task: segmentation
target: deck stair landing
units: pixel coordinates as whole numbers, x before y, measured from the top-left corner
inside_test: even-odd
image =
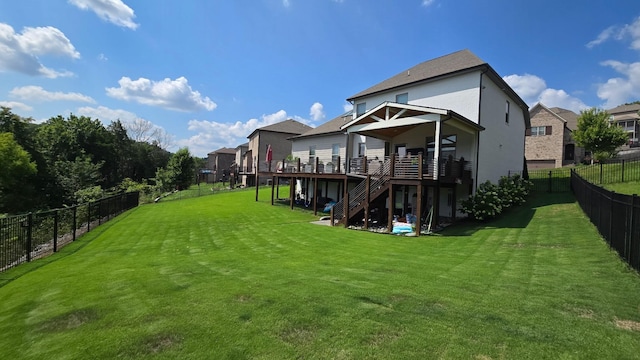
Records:
[[[343,224],[359,214],[362,209],[368,210],[369,204],[387,191],[390,185],[391,164],[391,160],[387,159],[379,169],[374,173],[366,176],[356,187],[349,191],[347,196],[336,203],[332,208],[332,219],[338,223]],[[345,203],[348,198],[348,211]]]

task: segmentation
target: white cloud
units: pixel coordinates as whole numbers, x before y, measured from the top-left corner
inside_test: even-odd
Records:
[[[25,27],[21,34],[16,33],[12,27],[4,23],[0,23],[0,71],[14,71],[33,76],[42,76],[50,78],[54,78],[74,75],[68,71],[58,71],[45,67],[40,61],[39,56],[46,55],[53,55],[70,57],[76,59],[81,56],[75,49],[68,38],[59,30],[53,27],[41,27],[37,28]]]
[[[22,34],[15,36],[25,52],[36,55],[51,55],[66,56],[77,59],[80,58],[80,54],[71,43],[69,39],[59,29],[50,26],[46,27],[39,27],[35,28],[29,27],[24,27]]]
[[[537,76],[529,74],[520,75],[512,74],[503,78],[524,101],[530,106],[540,102],[549,107],[559,107],[578,112],[589,107],[576,97],[569,95],[566,91],[548,88],[545,81],[541,78]]]
[[[167,78],[161,81],[154,81],[144,78],[133,80],[128,77],[122,77],[118,82],[120,87],[106,88],[107,95],[114,98],[127,101],[134,101],[142,104],[161,107],[167,109],[182,111],[195,111],[204,110],[213,111],[218,105],[207,97],[203,98],[199,92],[194,90],[190,87],[186,78],[180,77],[174,80]]]
[[[587,49],[588,48],[592,48],[605,42],[613,36],[616,35],[614,34],[620,30],[617,30],[615,26],[611,26],[601,32],[597,37],[597,38],[593,40],[586,44]]]
[[[140,25],[132,21],[135,17],[134,10],[122,2],[122,0],[69,0],[69,3],[83,10],[92,10],[99,18],[112,23],[118,26],[125,27],[134,30]]]
[[[69,101],[93,103],[97,102],[93,98],[79,93],[72,92],[68,93],[58,92],[52,92],[45,90],[39,86],[25,86],[23,87],[17,87],[10,91],[10,96],[24,100],[39,101]]]
[[[625,63],[613,60],[609,60],[601,63],[601,65],[610,67],[624,76],[609,79],[606,83],[598,84],[597,96],[601,99],[605,101],[604,108],[612,108],[622,104],[630,100],[637,100],[640,96],[640,62],[630,63]]]
[[[503,78],[523,100],[528,103],[531,103],[535,101],[538,95],[547,87],[545,81],[541,78],[537,76],[525,73],[524,75],[517,75],[515,74],[506,76]]]
[[[104,62],[108,61],[108,59],[105,54],[102,53],[98,55],[97,59],[101,61],[106,61]]]
[[[308,123],[308,121],[297,116],[289,116],[285,110],[280,110],[271,114],[264,114],[258,118],[253,118],[243,122],[238,120],[234,123],[221,123],[213,121],[201,120],[190,120],[188,124],[188,130],[198,133],[187,139],[183,139],[176,142],[179,147],[188,147],[191,153],[197,156],[204,157],[208,153],[219,148],[224,147],[234,148],[248,141],[247,137],[256,129],[292,118],[304,123]]]
[[[638,17],[630,24],[626,24],[622,26],[615,25],[609,27],[604,30],[593,40],[586,44],[586,48],[592,48],[605,42],[610,39],[621,40],[630,39],[630,48],[636,50],[640,50],[640,17]]]
[[[422,6],[427,7],[431,5],[436,1],[434,0],[422,0]]]
[[[32,107],[20,102],[8,101],[0,101],[0,106],[3,107],[11,108],[13,112],[18,111],[30,111],[34,109]]]
[[[288,0],[283,0],[282,2],[284,7],[288,7],[286,8],[290,7],[290,1]]]
[[[310,115],[312,120],[315,121],[321,120],[325,118],[325,115],[322,104],[318,102],[316,102],[311,106],[310,111]]]
[[[344,112],[352,111],[353,109],[353,104],[349,103],[350,102],[345,102],[343,105]]]

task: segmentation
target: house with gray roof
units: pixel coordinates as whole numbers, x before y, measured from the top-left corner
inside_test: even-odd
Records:
[[[626,150],[630,148],[636,148],[640,147],[640,104],[634,103],[632,104],[627,104],[618,106],[607,111],[610,115],[610,120],[612,124],[615,124],[623,128],[629,134],[629,141],[621,150]]]
[[[525,154],[528,169],[535,169],[554,168],[581,163],[585,158],[585,150],[577,145],[574,140],[572,134],[577,128],[577,124],[578,114],[570,110],[557,107],[549,108],[542,103],[538,103],[530,109],[531,127],[526,131],[525,144]]]
[[[234,162],[236,150],[235,149],[223,147],[207,154],[207,169],[211,171],[207,173],[207,182],[211,182],[228,181],[230,174],[230,165]]]
[[[478,185],[488,180],[496,183],[502,175],[522,171],[525,163],[525,130],[531,126],[528,106],[490,65],[468,50],[463,50],[418,64],[347,98],[353,105],[352,113],[339,116],[313,130],[292,138],[294,154],[307,166],[297,168],[295,174],[273,175],[294,178],[302,181],[305,195],[314,198],[330,195],[340,198],[333,207],[333,219],[346,225],[355,222],[363,222],[366,228],[370,222],[387,224],[391,230],[393,217],[413,219],[418,230],[425,221],[436,225],[439,221],[463,216],[458,210],[458,203],[473,194]],[[327,163],[340,157],[339,173],[325,171]],[[343,180],[337,191],[326,185],[335,178]]]
[[[248,137],[248,147],[243,159],[244,167],[240,173],[244,186],[250,186],[266,183],[267,177],[259,178],[258,182],[255,181],[258,173],[275,171],[278,161],[284,159],[291,154],[292,148],[291,137],[301,134],[312,129],[311,127],[298,121],[291,119],[290,119],[255,129]],[[267,163],[267,150],[270,146],[272,153],[272,161]]]

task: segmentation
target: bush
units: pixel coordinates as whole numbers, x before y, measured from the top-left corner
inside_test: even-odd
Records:
[[[512,206],[517,206],[522,204],[526,201],[526,197],[529,193],[533,186],[531,182],[517,175],[511,176],[504,176],[500,178],[498,186],[487,181],[479,186],[475,194],[465,200],[461,201],[460,211],[475,219],[482,221],[496,217],[504,210]]]
[[[500,198],[498,186],[487,181],[479,186],[476,192],[476,194],[461,202],[461,211],[467,214],[477,220],[484,220],[492,218],[496,216],[502,212],[502,202]]]

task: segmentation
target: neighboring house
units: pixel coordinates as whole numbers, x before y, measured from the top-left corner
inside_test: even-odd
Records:
[[[207,163],[207,167],[212,171],[207,178],[207,182],[211,182],[228,181],[230,174],[230,165],[235,161],[236,150],[234,149],[223,147],[208,154]]]
[[[392,217],[410,214],[417,218],[416,226],[429,219],[435,224],[447,218],[453,219],[461,215],[457,210],[459,202],[473,193],[478,184],[488,180],[496,183],[502,175],[523,170],[525,150],[525,129],[530,127],[528,107],[493,68],[468,50],[464,50],[421,63],[348,98],[355,107],[351,119],[336,118],[325,124],[328,129],[315,134],[311,131],[293,139],[294,154],[307,163],[317,158],[325,163],[329,160],[328,149],[340,144],[337,153],[345,154],[341,174],[322,173],[317,169],[309,176],[301,168],[295,173],[281,176],[305,180],[306,193],[315,198],[332,193],[326,191],[327,183],[342,176],[344,195],[334,207],[334,218],[346,224],[363,221],[367,227],[370,221],[386,222],[391,229]],[[345,197],[349,198],[349,206],[343,203]]]
[[[241,184],[246,184],[246,180],[242,180],[245,176],[240,173],[246,173],[246,154],[248,150],[249,142],[239,145],[235,149],[235,155],[234,162],[230,165],[231,173],[231,187]]]
[[[549,108],[542,103],[538,103],[529,110],[531,123],[531,128],[527,129],[525,141],[525,154],[528,169],[557,168],[582,162],[585,157],[585,149],[577,146],[572,135],[573,131],[577,129],[577,122],[578,114],[574,113],[573,111],[557,107]]]
[[[245,175],[243,185],[248,186],[258,185],[255,182],[256,171],[263,172],[276,171],[277,162],[281,161],[291,154],[292,148],[291,137],[301,134],[312,129],[311,127],[293,119],[289,119],[284,121],[256,129],[248,137],[248,149],[245,155],[245,160],[246,166],[241,175]],[[271,163],[267,163],[266,159],[267,149],[271,145],[273,159]],[[260,178],[258,184],[262,184],[266,183],[266,178]]]
[[[314,171],[316,160],[323,165],[323,172],[339,172],[344,173],[347,164],[346,151],[347,136],[345,132],[341,127],[352,120],[352,113],[349,111],[300,135],[292,137],[292,157],[300,159],[301,164],[309,167],[310,171]],[[326,171],[328,166],[332,171]]]
[[[607,111],[610,115],[610,121],[615,124],[623,128],[629,134],[629,141],[621,150],[627,150],[625,149],[640,147],[640,117],[639,113],[640,109],[640,104],[628,104],[616,107]]]

